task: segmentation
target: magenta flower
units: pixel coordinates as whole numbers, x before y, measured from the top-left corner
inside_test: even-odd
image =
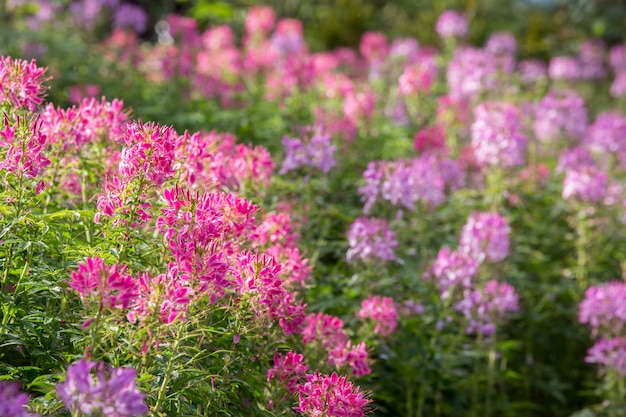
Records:
[[[383,219],[377,219],[357,218],[350,227],[347,233],[349,248],[346,256],[349,263],[358,258],[364,261],[378,260],[387,261],[394,260],[396,257],[393,250],[398,244],[395,238],[395,233],[390,230],[387,221]]]
[[[9,121],[9,116],[5,113],[3,123],[0,127],[0,150],[6,149],[4,156],[4,161],[0,160],[0,170],[5,170],[29,178],[34,178],[40,175],[45,168],[50,165],[50,160],[44,156],[44,152],[48,147],[48,138],[42,131],[39,123],[29,126],[30,131],[25,137],[21,137],[21,132],[17,130],[17,126],[21,125],[23,120],[18,116],[16,122]]]
[[[121,153],[121,160],[118,168],[123,177],[130,179],[144,176],[157,186],[173,176],[175,172],[174,164],[175,154],[179,138],[173,128],[151,123],[134,122],[126,126],[122,139],[124,147]]]
[[[325,349],[332,349],[336,347],[345,345],[347,338],[343,329],[343,322],[337,317],[321,313],[312,313],[307,315],[301,333],[304,343],[307,344],[316,341],[320,343]]]
[[[265,35],[269,33],[274,27],[276,17],[273,9],[269,6],[255,6],[250,8],[246,16],[245,23],[246,34],[250,36],[258,34]]]
[[[514,36],[509,32],[500,32],[496,33],[493,33],[488,39],[485,45],[485,49],[489,52],[495,55],[515,55],[517,48],[517,42]]]
[[[555,171],[558,173],[562,173],[567,171],[580,169],[583,167],[596,167],[596,162],[587,149],[580,147],[574,147],[563,151],[559,159],[559,161]]]
[[[468,219],[462,231],[460,242],[459,251],[469,254],[480,263],[484,261],[493,262],[498,262],[503,260],[508,255],[509,249],[509,237],[511,230],[505,218],[496,213],[488,212],[474,212]]]
[[[406,67],[398,80],[398,91],[401,95],[410,96],[420,93],[429,93],[433,84],[437,78],[438,72],[434,56],[430,55],[426,55],[411,65]]]
[[[113,308],[121,308],[126,309],[135,301],[138,295],[138,290],[137,283],[133,277],[125,272],[127,267],[116,264],[112,265],[106,265],[102,259],[95,257],[93,258],[86,258],[85,262],[78,265],[78,271],[72,272],[69,286],[73,288],[80,294],[83,299],[95,299],[99,301],[102,306]]]
[[[359,47],[359,51],[364,58],[370,62],[383,60],[387,56],[389,49],[389,44],[384,34],[379,32],[365,32],[362,36]]]
[[[622,71],[616,74],[612,84],[611,83],[610,92],[611,96],[616,97],[621,97],[626,96],[626,70],[622,70]]]
[[[96,363],[82,359],[68,368],[65,381],[57,385],[57,393],[67,408],[72,412],[78,412],[87,416],[127,417],[143,415],[149,410],[144,401],[144,394],[136,388],[136,371],[131,368],[112,368],[106,369],[104,363]],[[95,368],[95,379],[92,372]]]
[[[548,73],[551,79],[556,80],[564,80],[573,81],[581,78],[581,69],[580,62],[576,58],[567,56],[559,56],[551,58],[548,69]]]
[[[447,10],[440,15],[436,23],[435,30],[444,39],[456,37],[461,38],[467,34],[468,30],[468,22],[466,16],[462,13],[452,10]]]
[[[359,387],[355,387],[353,383],[347,380],[345,376],[339,376],[336,372],[329,376],[316,371],[315,374],[311,374],[307,375],[307,382],[297,386],[299,406],[294,408],[295,411],[302,413],[308,417],[332,416],[339,417],[361,417],[365,416],[370,400],[361,392]]]
[[[330,365],[340,368],[347,364],[351,369],[352,375],[357,376],[363,376],[371,373],[368,360],[368,355],[365,343],[361,342],[354,346],[350,340],[348,342],[329,351],[329,356],[328,358]]]
[[[358,311],[357,316],[362,319],[371,318],[375,324],[374,333],[384,336],[388,336],[392,334],[397,327],[398,315],[393,299],[388,297],[374,296],[370,294],[367,299],[362,301],[360,310]]]
[[[626,68],[626,47],[625,43],[620,45],[616,45],[611,48],[609,52],[609,64],[615,72],[623,72]]]
[[[39,415],[30,413],[24,408],[29,399],[28,395],[20,391],[18,382],[0,381],[0,416],[5,417],[39,417]]]
[[[606,69],[604,63],[606,52],[606,46],[600,41],[589,40],[582,43],[580,47],[579,60],[581,67],[581,79],[603,79],[606,75]]]
[[[308,370],[308,366],[304,364],[304,355],[292,352],[288,352],[284,355],[276,352],[273,359],[273,367],[267,371],[267,376],[268,382],[271,382],[274,378],[284,385],[290,393],[296,392],[298,383],[305,379],[306,371]]]
[[[504,102],[485,102],[477,106],[474,111],[475,120],[471,128],[471,144],[477,161],[484,165],[496,165],[504,167],[512,167],[524,164],[524,155],[527,145],[527,138],[522,132],[522,126],[519,113],[516,107],[512,104]]]
[[[43,84],[47,79],[45,75],[46,68],[37,67],[35,60],[29,62],[20,59],[16,59],[6,56],[0,56],[0,102],[9,102],[17,108],[25,108],[32,112],[42,104],[45,94],[46,88]]]

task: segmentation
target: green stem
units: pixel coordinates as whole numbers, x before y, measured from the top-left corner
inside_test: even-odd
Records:
[[[492,400],[494,384],[496,355],[496,340],[495,333],[489,343],[488,362],[487,385],[485,404],[485,417],[491,417],[492,411]]]
[[[165,392],[170,379],[172,368],[174,362],[173,358],[168,361],[164,376],[163,375],[163,380],[159,389],[156,402],[154,408],[154,412],[157,413],[160,409],[165,398]],[[178,345],[179,341],[177,337],[172,348],[172,355],[175,355]]]
[[[579,289],[582,293],[587,287],[587,275],[586,277],[588,258],[586,249],[588,241],[588,231],[587,218],[585,212],[585,207],[581,206],[578,210],[575,229],[576,228],[577,237],[576,244],[576,256],[577,260],[576,269],[576,279],[578,283]]]

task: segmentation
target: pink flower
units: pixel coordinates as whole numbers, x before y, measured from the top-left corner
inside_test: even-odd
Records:
[[[550,142],[555,141],[560,138],[565,137],[575,140],[580,140],[586,132],[587,128],[587,112],[584,99],[574,90],[557,90],[549,92],[545,95],[536,108],[533,128],[536,136],[541,142]]]
[[[452,10],[445,10],[439,17],[436,23],[435,30],[444,39],[453,37],[462,38],[468,33],[468,22],[466,16],[462,13]]]
[[[343,322],[337,317],[321,313],[312,313],[307,315],[301,333],[303,337],[303,342],[306,344],[317,341],[326,349],[332,349],[336,347],[345,345],[347,338],[343,330]]]
[[[78,265],[78,271],[72,272],[69,286],[73,288],[80,294],[83,299],[95,299],[99,301],[101,305],[113,308],[121,308],[126,309],[134,302],[139,294],[137,283],[133,277],[126,273],[126,267],[117,264],[111,265],[106,265],[102,259],[96,257],[92,258],[86,258],[85,262]]]
[[[360,388],[354,386],[352,382],[349,382],[345,376],[339,376],[336,372],[329,376],[316,371],[315,374],[311,374],[307,375],[307,382],[297,386],[299,405],[293,409],[303,414],[308,417],[331,416],[342,417],[361,417],[365,416],[367,410],[367,406],[370,402],[360,390]]]
[[[27,119],[17,116],[15,121],[10,120],[8,115],[5,113],[0,132],[0,150],[6,149],[4,156],[4,161],[0,160],[0,170],[5,170],[29,178],[34,178],[40,175],[45,168],[50,165],[50,160],[44,156],[44,152],[48,147],[48,139],[41,129],[41,122],[33,125],[26,125],[27,132],[24,136],[24,128],[24,122],[29,123]]]
[[[578,80],[581,76],[581,69],[579,61],[576,58],[567,56],[559,56],[551,58],[548,69],[548,73],[551,79],[556,80],[561,79],[571,81]]]
[[[274,27],[276,17],[273,9],[269,6],[255,6],[250,8],[246,16],[245,23],[246,34],[250,36],[258,33],[262,35],[268,34]]]
[[[304,355],[292,352],[288,352],[284,355],[276,352],[273,359],[273,368],[269,369],[267,373],[268,382],[271,382],[274,378],[284,385],[290,393],[296,392],[298,383],[305,379],[306,371],[308,370],[308,366],[304,364]]]
[[[504,167],[512,167],[524,164],[524,155],[527,145],[527,138],[522,132],[522,126],[518,110],[514,105],[504,102],[485,102],[477,106],[474,111],[475,120],[471,127],[472,145],[476,159],[480,163],[486,165],[498,165]]]
[[[365,32],[362,36],[359,48],[361,55],[369,61],[379,61],[385,58],[389,50],[389,46],[386,38],[384,34],[379,32]]]
[[[603,334],[612,336],[621,334],[626,327],[626,302],[626,283],[618,281],[614,281],[590,287],[586,291],[584,297],[579,306],[579,322],[588,324],[592,327],[594,335]]]
[[[607,368],[615,370],[622,376],[626,376],[626,337],[617,337],[610,339],[603,337],[588,350],[585,362],[592,363],[596,363],[602,365]]]
[[[364,341],[354,346],[350,340],[346,344],[340,345],[329,351],[329,363],[339,369],[345,365],[351,367],[352,376],[362,376],[370,374],[371,370],[369,367],[367,350]]]
[[[460,251],[468,254],[480,263],[484,261],[493,262],[498,262],[503,260],[508,255],[509,249],[509,237],[511,230],[505,218],[496,213],[488,212],[474,212],[468,219],[462,231],[459,249]]]
[[[565,173],[562,196],[565,199],[577,198],[581,201],[592,202],[599,202],[604,198],[607,192],[607,183],[608,179],[607,174],[600,169],[594,166],[580,166],[567,170]]]
[[[374,333],[384,336],[388,336],[392,334],[397,326],[398,314],[392,299],[388,297],[374,296],[370,294],[367,299],[362,301],[361,308],[356,315],[362,319],[371,318],[375,323]]]
[[[46,68],[37,67],[35,60],[29,62],[20,59],[16,59],[6,56],[0,56],[0,102],[10,102],[17,108],[25,108],[32,112],[42,104],[45,94],[46,88],[43,84],[47,79],[45,75]]]

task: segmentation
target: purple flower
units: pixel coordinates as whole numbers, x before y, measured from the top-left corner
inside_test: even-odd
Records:
[[[617,73],[610,88],[610,92],[611,96],[616,97],[621,97],[626,96],[626,70],[622,70],[622,71]]]
[[[484,288],[471,291],[466,291],[463,299],[456,304],[455,308],[463,314],[469,322],[466,332],[469,334],[481,334],[484,336],[490,336],[495,332],[497,325],[505,320],[507,314],[519,311],[518,296],[514,288],[510,285],[504,282],[500,283],[492,279],[486,283]]]
[[[143,415],[149,410],[144,402],[144,394],[136,388],[136,370],[129,368],[118,368],[104,369],[104,363],[99,364],[82,359],[68,368],[65,382],[57,384],[57,393],[67,408],[72,412],[79,412],[88,416],[95,415],[104,415],[110,417],[121,417]],[[96,368],[96,379],[91,373]]]
[[[581,139],[586,132],[587,126],[587,112],[584,99],[574,90],[561,90],[559,91],[552,91],[545,95],[536,108],[535,120],[533,126],[536,137],[542,142],[547,142],[554,141],[562,137],[566,137],[577,140]]]
[[[396,259],[393,249],[399,244],[395,238],[395,233],[390,230],[387,221],[383,219],[379,219],[357,218],[350,227],[347,233],[348,243],[350,247],[347,253],[347,260],[350,262],[357,258],[366,261],[374,259],[379,259],[384,261],[388,261]]]
[[[626,376],[626,337],[617,337],[609,339],[603,337],[587,351],[587,356],[584,360],[589,363],[596,363],[619,372],[622,376]]]
[[[496,86],[497,80],[497,75],[499,63],[495,56],[483,49],[464,47],[456,50],[453,57],[448,66],[447,73],[447,83],[450,90],[450,95],[453,99],[457,99],[473,97],[485,90],[491,90]]]
[[[532,84],[538,81],[547,79],[547,66],[543,61],[534,59],[526,60],[520,61],[519,66],[520,80],[525,84]]]
[[[142,33],[146,28],[148,21],[148,15],[142,7],[130,4],[122,4],[116,9],[113,26],[115,27],[128,28],[134,29],[133,30],[138,33]]]
[[[517,48],[517,42],[514,36],[509,32],[498,32],[500,33],[495,33],[490,36],[485,45],[485,50],[495,55],[515,55]]]
[[[559,162],[556,168],[556,173],[562,173],[571,170],[578,169],[584,166],[595,166],[596,162],[587,149],[580,147],[574,147],[563,151],[560,157]]]
[[[300,139],[286,136],[282,139],[286,149],[286,154],[279,174],[283,174],[289,171],[297,169],[304,166],[309,166],[317,168],[326,173],[330,171],[336,164],[334,154],[336,150],[336,146],[332,145],[330,139],[330,135],[324,135],[317,132],[307,144]]]
[[[496,213],[490,212],[474,212],[468,219],[462,231],[460,242],[459,251],[467,253],[479,262],[487,261],[490,262],[498,262],[503,260],[508,255],[509,249],[509,237],[511,230],[505,218]]]
[[[565,176],[562,195],[563,199],[577,198],[581,201],[590,202],[599,202],[604,198],[607,192],[607,174],[600,169],[594,166],[583,166],[570,169],[566,171]]]
[[[625,327],[626,321],[626,285],[625,282],[614,281],[587,288],[583,299],[579,306],[579,323],[588,324],[593,328],[593,334],[601,333],[611,335],[618,335],[622,333]]]
[[[434,276],[438,281],[441,292],[442,299],[447,299],[451,297],[452,293],[459,285],[465,289],[470,288],[472,278],[477,274],[478,270],[479,262],[467,253],[460,251],[453,251],[445,246],[439,252],[435,261],[430,269],[430,275]]]
[[[615,153],[626,149],[624,142],[624,138],[626,138],[626,116],[616,112],[604,112],[597,115],[595,122],[588,127],[587,134],[583,141],[584,145],[594,152],[601,154],[606,153]]]
[[[561,79],[571,81],[576,80],[581,78],[581,67],[579,62],[576,58],[567,56],[559,56],[551,58],[549,66],[548,73],[551,79],[555,80],[559,80]]]
[[[363,175],[366,184],[358,189],[365,204],[364,211],[367,215],[375,203],[379,199],[387,201],[396,206],[400,206],[413,211],[420,200],[430,206],[439,206],[445,199],[444,189],[445,185],[445,180],[440,169],[446,167],[438,161],[436,155],[425,154],[412,160],[402,160],[389,162],[385,161],[379,161],[371,162]]]
[[[20,391],[18,382],[0,381],[0,416],[5,417],[39,417],[39,414],[31,414],[24,408],[29,399],[28,395]]]
[[[471,127],[472,145],[476,159],[482,165],[499,165],[503,167],[511,167],[524,164],[524,155],[527,145],[527,137],[521,133],[522,128],[519,113],[513,104],[502,102],[486,102],[477,106],[474,111],[475,120]]]
[[[579,59],[581,67],[581,79],[600,79],[605,77],[606,71],[604,64],[604,57],[606,53],[606,46],[600,41],[594,41],[593,40],[582,43],[580,48]]]
[[[443,39],[455,37],[462,38],[468,33],[468,22],[466,16],[462,13],[451,10],[447,10],[440,15],[437,21],[435,28],[436,31]]]
[[[609,64],[613,70],[617,73],[626,71],[626,45],[622,44],[623,45],[616,45],[611,48],[609,52]]]

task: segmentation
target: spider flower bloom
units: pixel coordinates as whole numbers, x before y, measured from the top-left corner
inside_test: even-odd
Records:
[[[19,387],[19,383],[16,382],[0,381],[0,416],[5,417],[39,417],[39,415],[29,413],[24,407],[29,399],[27,394],[20,392]]]
[[[456,100],[464,98],[473,98],[483,91],[493,89],[497,83],[498,61],[494,55],[483,49],[465,47],[456,50],[453,57],[448,66],[446,77],[451,97]]]
[[[519,62],[518,68],[521,82],[525,84],[533,84],[539,81],[547,79],[547,66],[543,61],[535,59],[527,59]]]
[[[527,137],[521,133],[522,129],[519,113],[516,107],[510,103],[500,102],[486,102],[477,106],[474,111],[475,120],[471,128],[471,143],[477,162],[484,165],[498,165],[504,167],[512,167],[524,164],[524,155],[527,145]]]
[[[508,255],[509,249],[509,237],[511,230],[505,218],[496,213],[490,212],[474,212],[468,219],[462,231],[459,250],[463,252],[467,253],[479,262],[483,262],[485,260],[489,262],[498,262],[503,260]]]
[[[104,415],[110,417],[126,417],[143,415],[149,410],[144,401],[144,394],[136,388],[136,370],[129,368],[118,368],[104,369],[104,365],[82,359],[68,368],[65,382],[57,384],[57,393],[67,408],[73,413],[80,413],[87,416],[96,415]],[[96,368],[95,379],[92,372]]]
[[[362,37],[360,43],[359,50],[362,56],[371,62],[374,61],[382,61],[387,56],[389,49],[389,45],[384,34],[377,32],[365,32]]]
[[[337,317],[321,313],[312,313],[306,316],[301,333],[304,343],[307,344],[316,341],[320,342],[323,347],[328,350],[332,349],[336,347],[345,345],[347,338],[343,330],[343,322]]]
[[[587,355],[585,361],[589,363],[596,363],[618,372],[621,376],[626,376],[626,337],[617,337],[609,339],[603,337],[597,342],[587,351]]]
[[[288,352],[284,355],[276,352],[273,359],[273,367],[267,371],[267,377],[269,383],[275,378],[285,385],[285,386],[290,393],[296,392],[298,383],[305,377],[308,366],[304,364],[304,355],[292,352]]]
[[[283,174],[289,171],[297,169],[303,166],[311,166],[319,169],[326,174],[336,165],[334,154],[336,150],[336,146],[332,145],[330,139],[330,135],[325,135],[317,133],[306,143],[297,138],[290,138],[286,136],[282,139],[286,149],[286,154],[279,174]]]
[[[340,345],[333,349],[329,353],[329,363],[338,368],[348,364],[352,369],[352,375],[357,376],[362,376],[370,374],[371,372],[368,361],[368,353],[364,342],[361,342],[357,345],[353,345],[351,341],[350,341],[345,344]]]
[[[484,288],[472,291],[467,291],[463,299],[455,307],[458,311],[462,312],[469,322],[466,332],[472,334],[477,333],[486,336],[490,336],[495,332],[497,325],[505,320],[508,313],[518,312],[519,308],[518,302],[519,298],[515,290],[511,285],[491,280],[486,283]]]
[[[307,375],[307,382],[298,386],[297,388],[299,403],[298,407],[294,407],[294,410],[303,414],[308,417],[330,416],[345,417],[364,417],[370,400],[361,392],[359,387],[347,380],[346,376],[340,376],[335,372],[331,375],[324,375],[317,371],[315,373]]]
[[[619,151],[626,150],[626,144],[623,143],[626,136],[626,116],[616,112],[603,112],[598,114],[594,123],[588,127],[587,133],[583,141],[584,145],[594,152],[601,154],[611,153],[615,153]]]
[[[599,333],[613,335],[617,335],[623,332],[626,324],[626,290],[626,283],[617,281],[614,281],[590,287],[586,291],[583,299],[579,306],[579,323],[588,324],[592,327],[594,335]]]
[[[498,32],[500,33],[495,33],[490,36],[485,45],[485,49],[491,53],[495,55],[515,55],[517,48],[517,42],[515,38],[511,33],[507,32]]]
[[[45,68],[37,67],[35,60],[29,62],[20,59],[16,59],[6,56],[0,56],[0,104],[3,102],[9,102],[18,108],[25,108],[32,112],[42,103],[46,88],[43,84],[47,79],[44,75],[46,70]]]
[[[604,64],[604,58],[606,54],[606,46],[600,41],[595,41],[587,41],[581,44],[580,48],[579,59],[581,66],[581,79],[600,79],[605,77],[606,71]]]
[[[393,251],[398,244],[395,238],[395,233],[390,230],[387,221],[383,219],[379,219],[357,218],[350,227],[347,233],[347,237],[350,248],[348,249],[346,257],[349,263],[358,258],[364,261],[367,261],[376,259],[384,261],[388,261],[397,259]]]
[[[250,8],[246,16],[245,23],[246,36],[250,36],[258,34],[264,36],[272,30],[275,24],[276,18],[274,11],[270,6],[255,6]]]
[[[454,37],[461,38],[467,34],[468,30],[468,22],[466,16],[462,13],[452,10],[447,10],[440,15],[436,23],[435,29],[439,36],[445,39]]]
[[[398,92],[402,95],[409,96],[421,93],[429,93],[438,73],[438,69],[434,57],[430,55],[426,55],[417,62],[405,68],[398,80]]]
[[[549,77],[553,80],[561,80],[573,81],[581,78],[581,67],[579,62],[576,58],[567,56],[559,56],[551,58],[549,65],[548,70]]]
[[[452,291],[460,285],[462,288],[467,289],[470,287],[472,278],[477,274],[478,270],[479,262],[467,253],[460,251],[453,251],[446,247],[440,250],[428,276],[432,275],[437,279],[441,292],[441,298],[446,299],[451,297]]]
[[[95,257],[93,258],[86,258],[85,262],[78,265],[79,269],[71,274],[71,281],[68,285],[76,290],[84,299],[94,297],[100,300],[101,305],[113,308],[128,308],[138,295],[138,290],[137,283],[134,278],[125,272],[126,268],[117,264],[111,265],[106,265],[102,259]]]
[[[536,137],[542,142],[551,142],[564,137],[576,140],[580,140],[586,132],[587,128],[587,112],[584,99],[574,90],[562,90],[560,91],[552,91],[545,95],[536,108],[535,119],[533,127]]]
[[[607,192],[607,182],[608,178],[606,173],[599,168],[594,166],[582,166],[570,169],[566,171],[565,176],[562,195],[563,199],[569,199],[576,198],[581,201],[590,202],[599,202],[604,198]]]
[[[588,150],[583,147],[578,146],[562,151],[558,164],[555,170],[558,173],[563,173],[570,170],[574,170],[589,166],[594,167],[597,163]]]
[[[617,73],[613,82],[610,88],[610,92],[611,96],[616,97],[621,97],[626,96],[626,70],[622,70],[621,72]]]
[[[376,323],[374,330],[375,333],[384,336],[390,336],[397,327],[398,315],[392,299],[388,297],[374,296],[370,294],[367,299],[362,301],[360,309],[357,314],[359,318],[363,319],[370,318]]]
[[[130,4],[122,4],[116,9],[115,13],[113,25],[116,28],[132,28],[136,33],[142,33],[146,29],[148,22],[148,16],[146,12],[142,7]]]

